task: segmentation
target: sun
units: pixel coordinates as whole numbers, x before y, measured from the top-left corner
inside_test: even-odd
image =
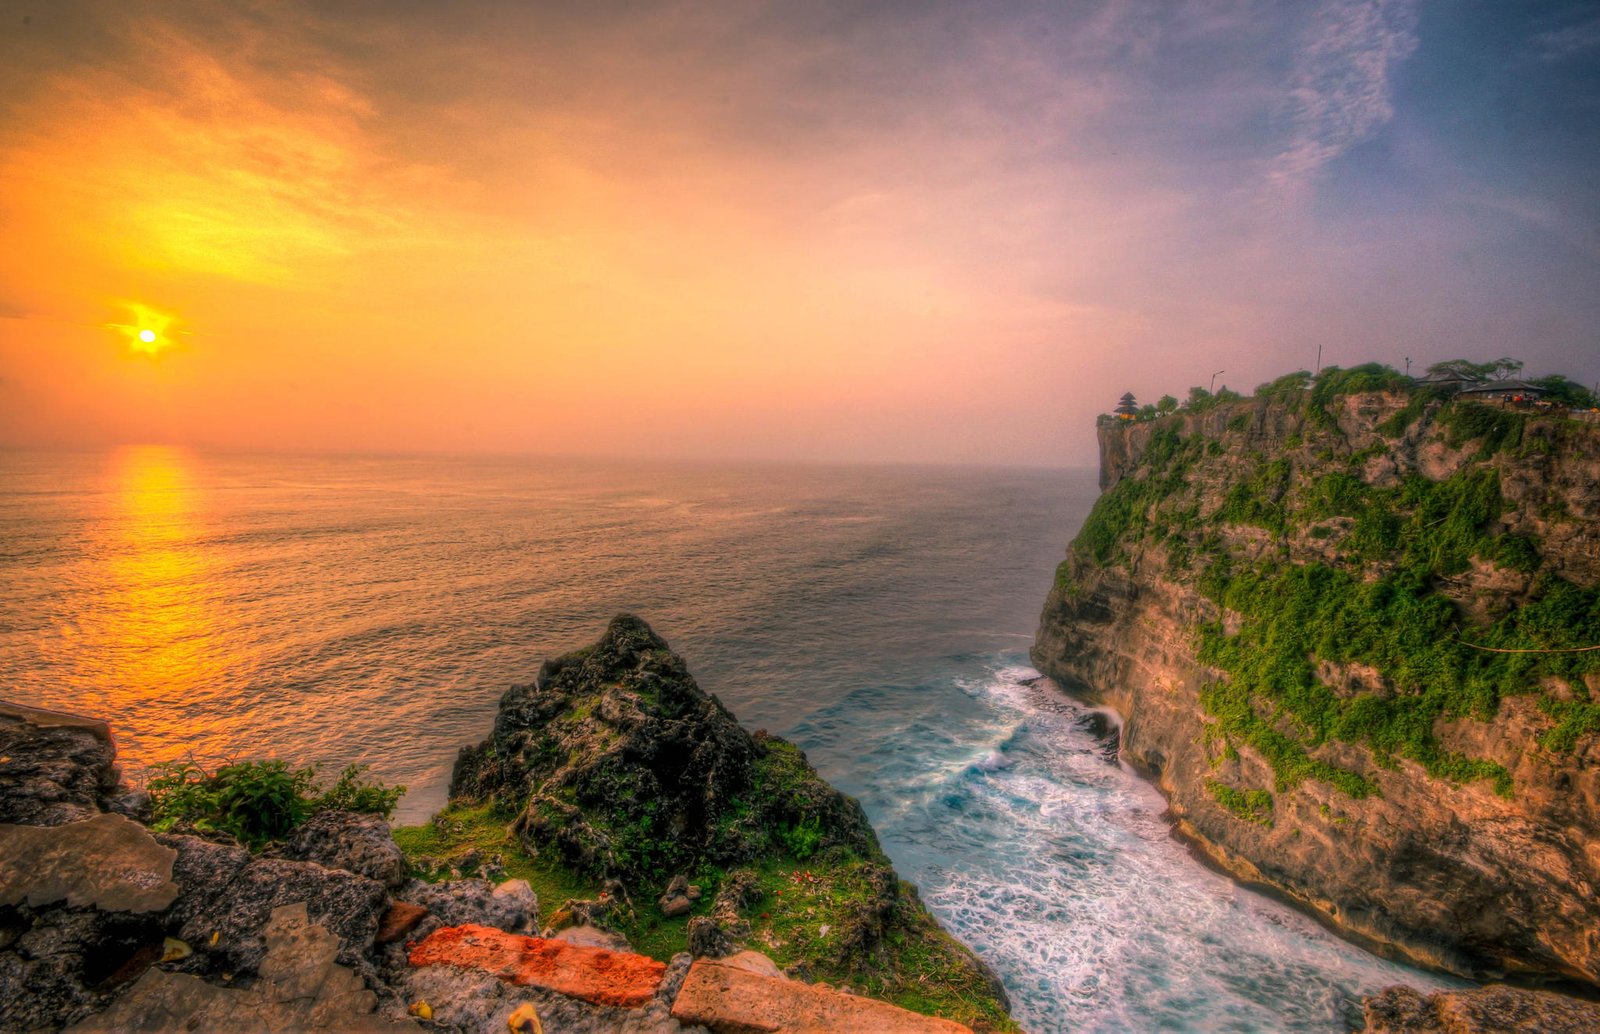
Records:
[[[176,319],[145,304],[134,302],[124,302],[120,305],[129,313],[130,319],[124,323],[108,323],[106,327],[117,331],[125,337],[132,353],[150,356],[154,356],[176,345],[174,339]]]

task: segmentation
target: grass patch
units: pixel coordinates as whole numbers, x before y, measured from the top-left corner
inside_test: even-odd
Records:
[[[395,827],[392,834],[409,861],[413,874],[433,883],[450,877],[450,868],[474,854],[486,860],[498,856],[509,878],[526,879],[538,897],[541,925],[547,923],[552,913],[569,899],[594,898],[598,892],[598,883],[550,860],[530,858],[507,829],[510,818],[490,804],[469,805],[453,802],[424,825]]]
[[[1242,820],[1271,828],[1274,824],[1274,802],[1271,792],[1261,789],[1242,791],[1215,780],[1208,780],[1207,789],[1211,796],[1228,811]]]

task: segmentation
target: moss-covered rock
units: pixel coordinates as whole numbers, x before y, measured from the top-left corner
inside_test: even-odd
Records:
[[[499,853],[509,874],[529,879],[545,904],[547,924],[573,923],[580,914],[625,933],[636,950],[665,961],[678,951],[722,956],[748,943],[800,978],[831,982],[914,1009],[990,1029],[1014,1030],[1000,982],[971,952],[944,932],[886,858],[859,804],[821,779],[798,747],[774,735],[746,732],[718,700],[700,689],[680,658],[642,620],[626,615],[615,618],[597,644],[544,663],[535,680],[505,693],[489,739],[460,753],[453,775],[450,807],[427,826],[396,831],[402,848],[443,873],[473,854]],[[686,911],[658,903],[678,877],[688,877],[703,890]],[[585,889],[561,897],[555,887]]]
[[[544,663],[534,683],[515,686],[504,696],[489,740],[460,752],[452,781],[451,798],[494,803],[517,814],[513,827],[531,856],[555,850],[563,863],[583,873],[652,887],[677,873],[702,866],[731,867],[783,850],[811,853],[835,846],[869,856],[880,850],[859,804],[821,780],[796,747],[778,738],[745,731],[721,703],[698,687],[682,660],[641,619],[619,615],[596,645]]]

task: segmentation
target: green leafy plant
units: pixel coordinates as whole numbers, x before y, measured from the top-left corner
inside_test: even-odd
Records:
[[[821,843],[822,835],[819,821],[814,817],[807,817],[800,822],[786,827],[780,831],[780,838],[789,854],[798,861],[806,861],[814,855]]]
[[[326,792],[317,784],[316,767],[293,769],[283,760],[249,760],[225,764],[210,772],[190,759],[156,764],[146,788],[152,797],[153,827],[157,832],[189,827],[197,832],[226,834],[255,849],[284,837],[318,811],[345,810],[391,815],[405,787],[366,782],[360,777],[365,766],[349,765]]]

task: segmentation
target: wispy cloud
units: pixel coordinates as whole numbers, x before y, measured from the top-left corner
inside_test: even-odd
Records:
[[[1586,21],[1541,33],[1532,40],[1537,58],[1546,61],[1559,61],[1600,47],[1600,17],[1593,17]]]
[[[310,72],[256,77],[177,30],[154,27],[130,38],[131,44],[160,76],[132,76],[120,69],[72,69],[53,75],[45,114],[0,154],[0,170],[15,191],[51,202],[35,209],[68,212],[125,266],[213,275],[239,281],[287,283],[312,275],[320,263],[344,260],[385,242],[427,234],[432,218],[413,198],[446,186],[437,169],[382,154],[369,128],[375,114],[371,102],[332,78]]]
[[[1294,63],[1289,92],[1284,107],[1292,130],[1289,142],[1272,160],[1269,180],[1284,193],[1296,193],[1313,180],[1322,168],[1349,149],[1367,139],[1392,118],[1391,75],[1394,68],[1418,47],[1416,0],[1342,0],[1321,8]]]

